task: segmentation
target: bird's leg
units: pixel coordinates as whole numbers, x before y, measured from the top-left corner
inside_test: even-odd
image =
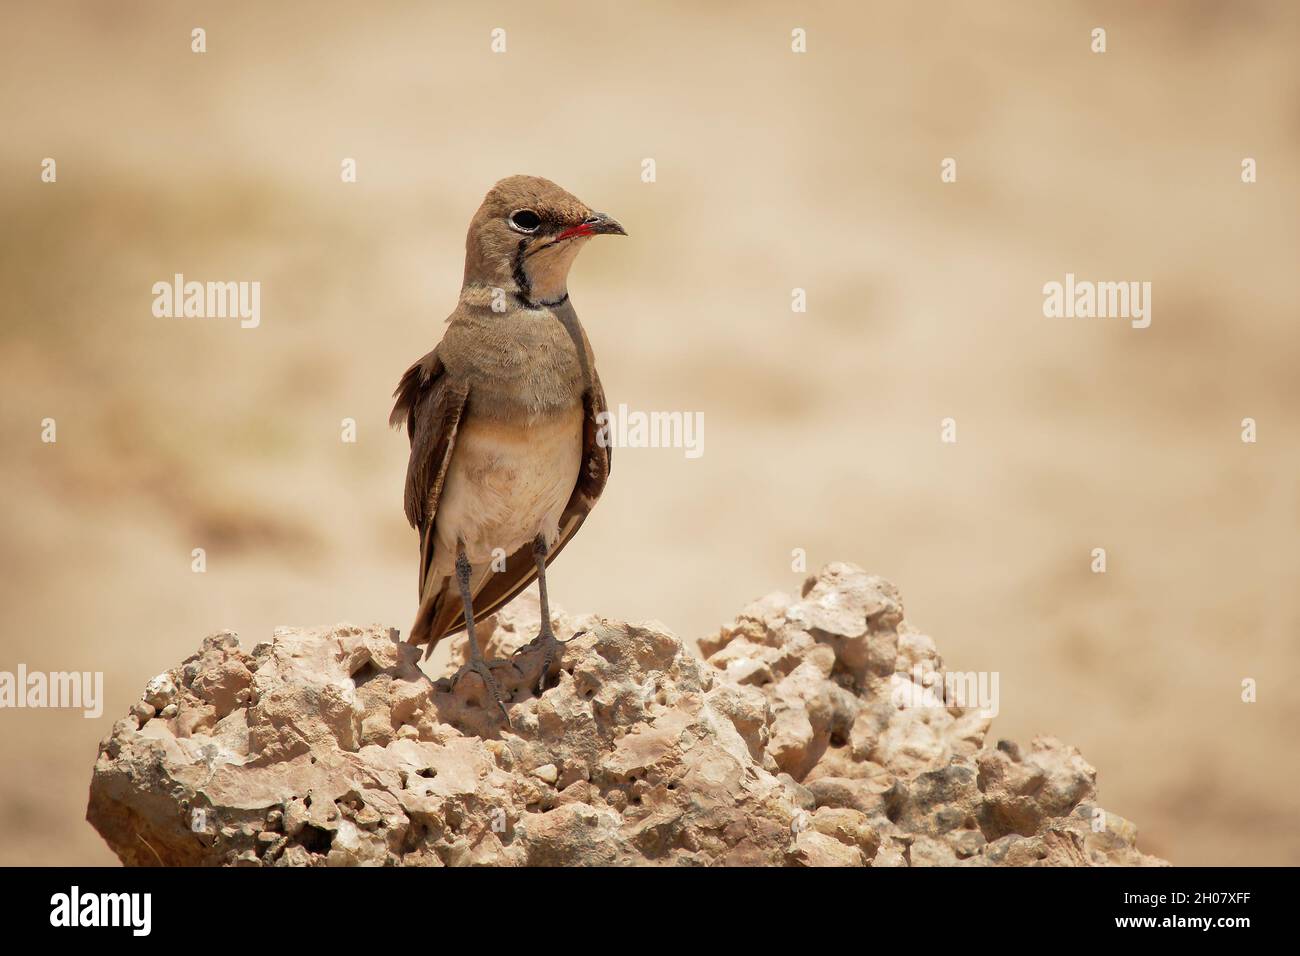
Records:
[[[538,696],[544,692],[551,667],[560,651],[561,642],[555,636],[552,628],[546,582],[546,560],[549,550],[547,543],[543,535],[539,534],[534,541],[534,558],[537,568],[540,599],[541,624],[538,636],[529,644],[516,650],[516,655],[525,650],[539,647],[543,649],[543,661],[537,689]]]
[[[470,587],[471,566],[462,545],[458,550],[455,568],[463,605],[470,655],[470,662],[456,674],[452,681],[453,686],[467,670],[472,670],[482,679],[486,691],[494,700],[509,725],[509,716],[501,696],[499,688],[488,664],[483,659],[476,636]]]
[[[559,644],[554,635],[552,628],[545,575],[548,548],[544,535],[540,534],[534,540],[534,557],[538,573],[541,619],[538,640],[544,643],[544,655],[537,688],[539,696],[544,692],[552,663],[559,652]]]

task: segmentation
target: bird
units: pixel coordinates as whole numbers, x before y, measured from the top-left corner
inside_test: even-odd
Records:
[[[543,693],[552,665],[563,653],[551,625],[545,569],[580,528],[606,486],[613,456],[604,432],[609,412],[592,350],[568,292],[568,272],[581,249],[596,235],[628,235],[621,224],[545,178],[518,175],[499,180],[488,192],[468,226],[463,285],[439,344],[404,371],[396,388],[390,426],[405,426],[411,447],[403,496],[406,518],[419,534],[419,607],[407,642],[425,646],[425,659],[441,639],[465,629],[471,658],[452,679],[453,687],[465,673],[475,672],[506,720],[510,718],[493,670],[509,661],[484,661],[475,626],[538,579],[541,616],[540,634],[527,647],[541,651],[542,669],[536,692]]]

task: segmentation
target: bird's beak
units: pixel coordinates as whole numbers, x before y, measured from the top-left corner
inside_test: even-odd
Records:
[[[558,242],[577,237],[587,237],[597,235],[628,235],[620,223],[603,213],[594,213],[581,223],[561,232],[553,241]]]
[[[597,213],[598,220],[592,227],[593,234],[605,234],[626,236],[627,234],[625,230],[620,223],[607,215],[602,213]]]

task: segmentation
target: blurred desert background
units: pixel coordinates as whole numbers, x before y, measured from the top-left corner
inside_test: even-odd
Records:
[[[437,341],[460,284],[465,226],[494,180],[520,171],[549,177],[625,223],[631,238],[592,242],[576,264],[569,287],[597,352],[611,404],[705,413],[704,451],[620,449],[604,500],[552,571],[552,599],[567,611],[661,620],[689,639],[709,633],[762,593],[799,588],[791,550],[805,548],[809,567],[847,559],[898,584],[911,622],[936,638],[950,668],[1001,672],[999,736],[1058,735],[1098,766],[1103,804],[1139,824],[1141,848],[1179,864],[1300,864],[1300,541],[1300,442],[1296,264],[1300,259],[1300,8],[1288,2],[780,4],[55,2],[6,6],[1,33],[0,434],[0,669],[104,671],[105,712],[0,711],[0,864],[116,863],[83,816],[96,745],[154,675],[196,650],[204,634],[230,627],[251,647],[279,625],[377,621],[407,630],[416,607],[416,537],[401,513],[407,439],[385,425],[398,375]],[[1086,279],[1152,281],[1153,324],[1043,318],[1041,286],[1069,272]],[[262,323],[153,317],[153,282],[186,279],[262,282]],[[939,442],[940,419],[957,419],[958,443]],[[1108,549],[1108,573],[1090,572],[1092,548]],[[958,182],[939,182],[942,158],[957,158]],[[1094,26],[1107,29],[1108,53],[1089,52]],[[1258,680],[1258,704],[1240,702],[1242,679]],[[1258,444],[1239,440],[1245,416],[1258,420]],[[792,28],[807,29],[807,54],[790,52]],[[1240,182],[1246,156],[1258,160],[1259,183]],[[194,26],[207,30],[207,53],[189,51]],[[42,158],[57,160],[57,184],[40,181]],[[358,442],[340,441],[341,419],[357,420]],[[206,548],[207,573],[191,572],[191,549]],[[340,182],[345,157],[357,160],[358,183]],[[791,312],[793,288],[807,289],[807,313]],[[506,29],[507,53],[490,52],[494,27]],[[45,417],[57,420],[57,444],[40,441]],[[641,182],[642,159],[656,160],[657,182]]]

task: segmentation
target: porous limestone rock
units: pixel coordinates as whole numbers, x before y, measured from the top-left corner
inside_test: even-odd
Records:
[[[141,700],[102,743],[91,783],[88,819],[127,865],[774,865],[823,866],[1160,864],[1137,850],[1134,825],[1095,806],[1095,771],[1075,750],[1051,738],[1036,738],[1025,753],[1009,740],[986,746],[989,717],[945,698],[943,665],[932,640],[908,627],[894,586],[847,564],[832,564],[807,581],[798,600],[774,593],[745,608],[732,624],[700,642],[703,660],[659,624],[555,616],[556,635],[568,642],[543,695],[534,695],[542,656],[529,643],[538,631],[538,601],[528,594],[482,625],[487,656],[502,659],[493,672],[511,700],[509,726],[489,703],[478,675],[432,681],[418,668],[419,651],[381,627],[281,628],[247,653],[228,631],[208,637],[197,654],[149,682]],[[466,659],[464,636],[452,639],[453,667]]]

